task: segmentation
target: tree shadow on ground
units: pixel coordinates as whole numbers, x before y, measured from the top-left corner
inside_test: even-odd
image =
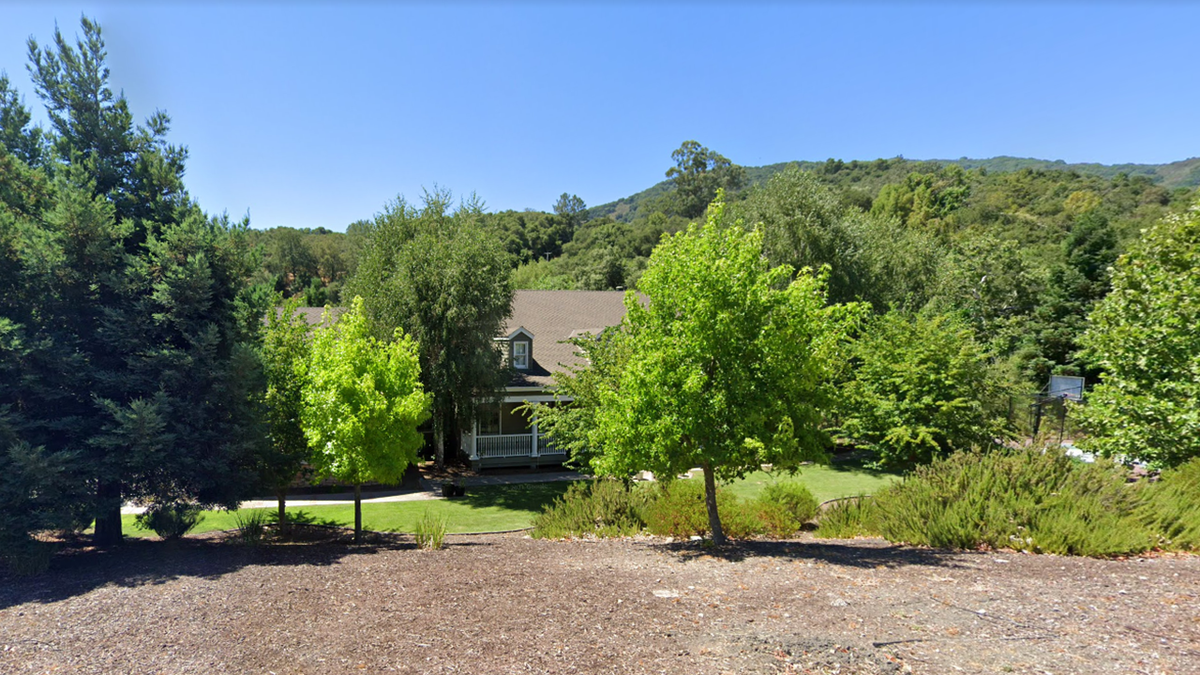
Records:
[[[933,567],[964,567],[963,552],[919,548],[889,544],[880,540],[828,540],[788,541],[754,540],[732,542],[722,547],[714,547],[705,540],[677,542],[652,545],[673,555],[681,562],[710,558],[736,562],[754,558],[771,558],[792,561],[809,561],[842,566],[862,568],[922,566]]]
[[[187,577],[214,579],[251,566],[330,566],[351,555],[367,555],[387,551],[417,551],[412,536],[390,533],[364,532],[363,544],[353,545],[353,530],[320,525],[297,525],[288,541],[270,541],[254,546],[243,545],[234,533],[213,532],[172,541],[153,540],[128,537],[121,546],[103,549],[92,547],[84,536],[64,540],[48,571],[37,576],[17,577],[0,568],[0,610],[26,603],[50,603],[76,597],[105,586],[130,587],[163,584]],[[450,546],[468,545],[455,542]]]

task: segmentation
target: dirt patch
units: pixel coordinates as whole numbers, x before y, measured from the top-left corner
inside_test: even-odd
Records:
[[[650,538],[563,542],[532,540],[521,534],[448,537],[449,549],[419,552],[406,536],[380,536],[364,547],[347,546],[344,534],[312,532],[307,543],[246,548],[215,535],[177,543],[131,542],[117,551],[73,550],[57,558],[50,573],[30,579],[0,578],[0,672],[329,673],[391,672],[422,673],[612,672],[617,673],[1200,673],[1200,556],[1171,556],[1101,560],[999,553],[952,553],[889,546],[876,540],[749,542],[716,555],[700,546]]]

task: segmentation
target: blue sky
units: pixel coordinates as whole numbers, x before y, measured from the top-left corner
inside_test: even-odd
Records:
[[[103,24],[114,88],[124,91],[138,120],[161,108],[173,117],[172,141],[190,148],[186,185],[207,212],[251,216],[252,225],[343,228],[352,221],[370,217],[399,194],[414,199],[436,184],[460,194],[474,191],[493,209],[550,209],[559,193],[572,192],[593,206],[631,194],[663,179],[673,149],[691,138],[749,167],[791,160],[1023,156],[1076,161],[1162,163],[1200,155],[1200,70],[1195,51],[1200,4],[880,3],[416,3],[0,3],[0,64],[38,113],[41,105],[25,73],[27,37],[49,44],[56,23],[72,37],[82,12]]]

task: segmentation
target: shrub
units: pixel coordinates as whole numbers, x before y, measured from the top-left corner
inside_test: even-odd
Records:
[[[852,538],[862,536],[879,536],[878,515],[872,498],[867,496],[858,497],[839,501],[821,514],[818,519],[818,527],[814,535],[823,538]]]
[[[620,480],[597,479],[599,480],[574,482],[562,497],[558,498],[534,519],[533,536],[539,538],[554,538],[577,537],[589,534],[602,537],[613,536],[628,536],[641,531],[645,525],[643,514],[650,499],[650,490],[628,487]]]
[[[256,546],[260,544],[266,533],[267,522],[270,520],[269,515],[265,509],[248,509],[234,511],[234,518],[238,528],[239,537],[242,543],[249,546]]]
[[[435,516],[427,509],[416,524],[415,539],[418,547],[427,550],[438,550],[443,547],[447,528],[447,519],[443,516]]]
[[[1196,458],[1173,469],[1164,471],[1159,481],[1146,487],[1143,492],[1143,501],[1138,511],[1139,518],[1155,534],[1160,538],[1160,544],[1165,548],[1172,548],[1196,550],[1200,549],[1200,458]]]
[[[171,540],[178,539],[197,525],[203,517],[198,506],[185,502],[173,502],[169,503],[153,503],[147,510],[136,517],[136,523],[139,528],[152,530],[161,538]]]
[[[29,538],[24,538],[19,540],[8,542],[4,547],[4,551],[0,557],[14,575],[19,576],[33,576],[43,573],[49,568],[51,560],[57,547],[52,543]]]
[[[678,537],[705,536],[709,534],[709,520],[706,506],[703,480],[685,479],[662,484],[657,497],[646,510],[645,521],[650,532],[657,535]],[[762,521],[758,518],[753,505],[743,501],[728,491],[717,489],[717,506],[724,532],[728,538],[744,538],[763,533],[764,529]]]
[[[981,547],[1011,548],[1023,551],[1098,556],[1135,552],[1147,549],[1153,543],[1148,531],[1135,517],[1139,494],[1125,484],[1124,472],[1107,463],[1077,464],[1060,453],[1033,449],[982,454],[978,452],[960,453],[918,469],[902,482],[877,494],[873,507],[880,534],[893,542],[964,549]]]
[[[752,508],[758,521],[758,530],[774,538],[786,538],[793,535],[808,521],[815,515],[818,509],[818,503],[806,487],[793,481],[768,484],[760,496],[748,507]]]

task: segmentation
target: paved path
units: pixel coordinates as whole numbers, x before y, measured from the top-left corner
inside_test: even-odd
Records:
[[[571,471],[557,471],[526,474],[503,474],[468,476],[463,479],[467,488],[486,486],[564,481],[587,479],[586,475]],[[441,480],[429,480],[421,477],[419,490],[362,492],[362,503],[377,503],[415,501],[442,499]],[[294,507],[354,504],[353,492],[318,495],[303,495],[287,498],[287,506]],[[239,508],[276,508],[278,503],[277,498],[253,498],[241,503]],[[145,507],[126,503],[120,511],[124,514],[135,514],[145,511]]]

